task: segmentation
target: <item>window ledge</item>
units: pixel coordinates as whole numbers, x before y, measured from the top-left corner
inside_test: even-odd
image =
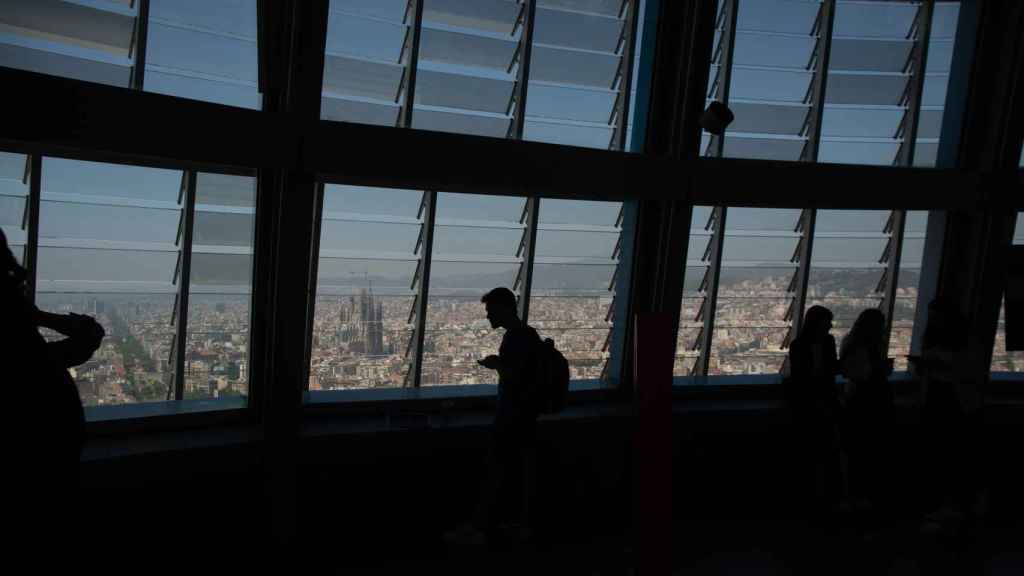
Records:
[[[443,407],[450,407],[452,403],[460,401],[480,401],[492,405],[497,396],[497,384],[478,384],[476,385],[459,385],[425,386],[418,388],[392,388],[333,390],[311,390],[304,393],[304,402],[309,408],[342,406],[355,408],[399,406],[406,403],[410,404],[425,405],[439,404]],[[608,383],[596,379],[571,381],[569,388],[571,394],[615,390]]]
[[[340,404],[355,404],[408,401],[465,398],[485,398],[496,397],[498,386],[491,384],[486,385],[430,386],[415,388],[322,390],[309,391],[305,393],[304,400],[307,405]]]
[[[395,411],[378,414],[349,417],[329,417],[308,419],[302,424],[302,437],[319,437],[341,435],[372,435],[384,433],[419,432],[480,429],[490,427],[494,420],[494,410],[460,410],[447,412],[429,412]],[[558,414],[542,415],[538,418],[539,425],[543,426],[548,423],[573,422],[612,417],[629,417],[634,412],[630,404],[606,402],[589,402],[570,406]]]
[[[196,431],[184,430],[174,430],[145,434],[129,434],[107,437],[89,438],[82,452],[81,461],[85,463],[137,456],[172,452],[203,448],[234,446],[255,443],[262,439],[262,432],[254,427],[235,426],[211,428]]]
[[[247,407],[247,397],[232,397],[220,399],[203,399],[157,402],[150,402],[115,405],[89,406],[84,409],[87,422],[94,423],[147,418],[177,416],[189,414],[239,410]]]

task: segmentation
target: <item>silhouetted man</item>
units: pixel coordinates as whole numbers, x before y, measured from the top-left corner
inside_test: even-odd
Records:
[[[77,389],[67,369],[85,362],[99,346],[104,334],[102,327],[90,317],[76,314],[62,315],[39,311],[26,297],[25,289],[27,274],[9,250],[5,235],[0,231],[0,334],[0,364],[3,368],[8,414],[6,424],[15,427],[9,437],[15,441],[13,465],[10,476],[15,487],[10,489],[12,507],[8,508],[8,518],[29,541],[72,536],[77,492],[79,459],[85,436],[84,413]],[[47,343],[38,330],[43,326],[68,337],[62,340]]]
[[[499,286],[481,297],[481,302],[485,305],[487,318],[493,328],[504,328],[505,332],[497,355],[490,355],[478,362],[483,366],[497,371],[499,376],[496,415],[494,425],[494,439],[489,466],[489,473],[471,525],[463,525],[448,535],[448,539],[471,543],[483,543],[484,533],[494,529],[494,516],[500,495],[514,487],[511,480],[518,478],[522,505],[517,507],[519,536],[526,537],[527,531],[529,498],[532,482],[532,467],[537,411],[533,390],[536,378],[535,350],[540,342],[537,332],[518,317],[515,294],[510,290]]]

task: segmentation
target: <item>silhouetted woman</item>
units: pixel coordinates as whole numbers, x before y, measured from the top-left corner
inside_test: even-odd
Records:
[[[886,495],[885,478],[889,460],[890,423],[893,395],[888,380],[890,369],[884,344],[885,317],[879,309],[867,309],[861,313],[842,342],[840,354],[840,367],[847,381],[845,443],[848,457],[850,490],[854,497],[877,507],[883,504]]]
[[[833,315],[826,307],[813,306],[807,310],[799,335],[789,346],[790,377],[786,381],[787,395],[793,417],[797,463],[798,487],[811,490],[810,494],[797,494],[798,498],[808,501],[812,498],[818,513],[822,513],[838,503],[842,487],[841,467],[839,450],[838,421],[841,406],[835,381],[839,366],[834,338],[830,333]]]
[[[4,372],[4,391],[7,409],[6,424],[13,426],[14,456],[10,477],[16,486],[7,492],[14,497],[6,508],[11,525],[17,526],[28,541],[37,537],[46,540],[70,536],[75,517],[80,453],[85,439],[84,414],[78,391],[67,369],[86,361],[99,346],[104,334],[103,329],[90,317],[76,314],[60,315],[39,311],[26,297],[26,271],[19,265],[7,244],[6,238],[0,230],[0,347],[0,366]],[[65,335],[65,339],[47,343],[37,328],[45,327]]]

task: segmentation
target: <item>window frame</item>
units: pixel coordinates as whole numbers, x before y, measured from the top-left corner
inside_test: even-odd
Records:
[[[188,332],[188,308],[190,264],[192,248],[191,239],[194,228],[196,177],[199,172],[255,178],[257,172],[245,169],[205,168],[195,165],[185,167],[169,162],[148,162],[144,159],[85,152],[79,153],[62,150],[49,151],[25,152],[28,166],[29,194],[27,208],[25,267],[28,272],[27,284],[30,301],[35,304],[37,292],[38,258],[43,158],[51,158],[180,171],[182,175],[182,208],[179,216],[180,238],[180,268],[175,275],[177,290],[172,312],[174,333],[172,356],[174,360],[172,388],[175,398],[169,400],[85,407],[86,422],[90,433],[106,434],[119,431],[136,429],[144,424],[147,429],[151,426],[161,429],[174,421],[188,426],[214,423],[247,421],[251,405],[248,392],[242,401],[236,398],[214,399],[185,399],[183,392],[185,355],[182,351]],[[250,306],[250,335],[253,331],[252,310]],[[250,348],[248,366],[254,365]],[[256,254],[254,249],[252,269],[255,269]],[[249,285],[254,286],[252,276]]]
[[[820,165],[698,157],[675,143],[676,135],[664,135],[684,125],[691,128],[682,138],[692,138],[700,109],[653,106],[649,126],[665,125],[644,142],[673,142],[656,150],[645,147],[643,156],[546,144],[310,120],[318,115],[320,81],[295,88],[280,71],[295,69],[273,44],[286,44],[293,28],[316,31],[316,24],[289,16],[283,25],[267,17],[280,7],[268,6],[260,12],[260,81],[265,104],[260,112],[0,68],[4,82],[25,87],[5,111],[0,147],[13,152],[226,173],[244,166],[260,167],[254,267],[254,308],[266,306],[267,281],[259,275],[280,265],[263,240],[263,223],[279,216],[280,205],[271,203],[283,190],[261,193],[282,173],[297,172],[340,183],[523,196],[525,190],[541,197],[676,203],[681,207],[705,205],[815,209],[976,209],[993,201],[983,191],[987,175],[953,168],[898,168],[870,166]],[[690,44],[678,41],[710,36],[714,18],[700,18],[698,22],[663,17],[690,9],[672,2],[648,0],[658,13],[658,51],[683,60]],[[296,383],[283,379],[284,368],[258,375],[259,369],[269,367],[273,352],[263,347],[251,352],[252,373],[264,380],[259,386],[250,381],[249,412],[266,418],[264,401],[288,402],[276,393]],[[768,199],[750,184],[771,179],[802,182],[801,188]],[[669,281],[634,275],[631,295],[638,285],[659,282],[658,289],[668,286],[662,309],[671,313],[681,300]],[[121,421],[124,429],[161,420],[171,426],[204,417],[203,413]],[[273,331],[278,324],[263,316],[249,326],[252,333]],[[954,198],[935,198],[930,189],[958,188],[966,192]],[[669,82],[683,82],[655,74],[652,102]],[[453,161],[453,150],[484,160],[475,166]],[[324,41],[326,21],[319,34],[293,35],[314,46]],[[281,104],[291,89],[302,103],[297,109],[287,109]],[[902,191],[898,198],[875,188],[879,181]],[[628,344],[624,349],[623,386],[629,387]],[[643,245],[623,256],[634,266]],[[145,134],[125,118],[144,119]],[[299,304],[285,303],[277,312],[298,310]],[[293,58],[316,60],[315,49]],[[298,230],[311,234],[312,224],[304,222]],[[361,146],[336,146],[347,140],[359,141]],[[701,72],[690,67],[686,77],[700,77]],[[634,233],[652,225],[642,219]],[[828,198],[819,193],[825,188],[835,192]],[[317,8],[301,6],[295,12]],[[1013,199],[1019,209],[1024,200]]]

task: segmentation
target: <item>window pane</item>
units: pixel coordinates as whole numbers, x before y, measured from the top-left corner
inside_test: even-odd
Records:
[[[516,23],[521,7],[516,3],[493,0],[470,2],[463,0],[425,0],[416,83],[416,99],[411,126],[415,128],[500,137],[507,137],[511,121],[511,102],[518,63],[515,59],[522,30]]]
[[[515,81],[519,74],[525,3],[502,0],[424,0],[417,62],[411,60],[414,15],[405,0],[388,0],[378,3],[361,0],[331,0],[327,34],[321,114],[323,119],[395,126],[403,124],[411,66],[416,66],[415,96],[411,118],[412,128],[505,138],[513,135],[515,111]],[[523,138],[532,140],[600,148],[618,145],[617,126],[622,92],[628,88],[635,96],[635,86],[622,86],[620,66],[629,13],[635,8],[641,11],[639,29],[643,27],[644,0],[621,2],[587,2],[550,0],[537,4]],[[626,131],[628,136],[631,118],[627,118]]]
[[[894,2],[837,2],[835,8],[818,161],[857,164],[906,164],[934,166],[959,8],[959,2],[935,2],[924,70],[915,70],[917,37],[925,28],[917,23],[926,8],[921,2],[898,1]],[[740,0],[738,10],[728,91],[729,104],[736,118],[727,129],[721,154],[725,156],[777,160],[815,160],[803,155],[813,150],[802,145],[811,134],[808,129],[814,96],[813,85],[822,3],[817,1],[771,0]],[[730,23],[721,4],[711,61],[707,101],[724,98],[725,28]],[[915,75],[925,74],[915,150],[899,154],[904,142],[903,124],[908,111],[907,91]],[[719,154],[706,133],[703,140],[704,154]]]
[[[27,155],[0,152],[0,227],[7,239],[9,246],[19,263],[24,263],[24,248],[27,237],[25,227],[27,223],[26,213],[29,191],[27,180]]]
[[[151,0],[149,18],[144,89],[148,91],[254,109],[262,107],[258,88],[257,13],[256,0]]]
[[[793,295],[788,289],[796,271],[796,266],[792,261],[801,234],[794,232],[800,217],[800,210],[728,208],[713,337],[708,374],[740,374],[779,373],[786,355],[782,346],[789,324],[785,317]]]
[[[614,320],[611,316],[615,277],[619,262],[617,247],[622,233],[618,218],[623,204],[616,202],[580,201],[545,199],[540,201],[539,219],[531,296],[529,323],[537,329],[542,338],[551,338],[570,362],[571,379],[602,379],[609,355],[608,340]]]
[[[819,210],[816,217],[815,234],[808,285],[806,306],[821,305],[830,309],[834,316],[833,334],[839,343],[862,310],[880,305],[882,294],[877,290],[886,266],[880,261],[889,237],[884,231],[891,212],[878,210]]]
[[[400,387],[405,381],[411,352],[408,348],[413,329],[411,312],[415,296],[414,279],[423,248],[417,243],[423,221],[419,209],[424,195],[421,191],[400,190],[326,184],[324,188],[316,300],[313,329],[309,388],[313,390],[351,388]]]
[[[673,376],[689,376],[699,356],[699,351],[692,349],[697,345],[703,322],[700,316],[701,306],[707,294],[703,289],[702,282],[707,272],[708,263],[703,257],[707,252],[712,233],[705,229],[712,211],[710,207],[694,206],[689,234],[689,241],[685,266],[683,271],[684,277],[684,291],[681,305],[680,324],[673,372]]]
[[[820,3],[781,1],[744,0],[739,2],[731,74],[729,104],[735,115],[735,120],[728,128],[722,153],[726,157],[795,161],[801,158],[806,138],[805,127],[810,109],[807,98],[812,75],[810,70],[817,41],[815,25]],[[725,63],[724,28],[728,19],[720,18],[715,40],[708,100],[720,99],[723,80],[720,69]],[[718,153],[707,148],[706,153]]]
[[[627,119],[627,130],[636,106],[637,54],[642,41],[646,3],[641,0],[631,0],[627,3],[568,2],[551,0],[539,2],[535,19],[524,133],[524,139],[594,148],[617,148],[619,135],[615,132],[624,90],[631,90],[631,107]],[[624,86],[621,80],[622,59],[625,53],[625,37],[629,35],[629,16],[633,10],[639,10],[637,31],[633,41],[633,62],[626,64],[633,66],[633,86]],[[624,148],[629,149],[629,141]]]
[[[103,345],[91,360],[73,370],[85,405],[117,404],[168,399],[168,389],[173,390],[173,366],[169,362],[174,335],[173,318],[176,287],[174,281],[179,249],[176,243],[181,211],[180,198],[182,171],[96,163],[43,157],[41,186],[39,267],[37,305],[53,311],[94,314],[108,333]]]
[[[396,126],[402,101],[403,81],[409,59],[408,43],[412,37],[408,23],[413,16],[407,13],[407,3],[403,0],[384,0],[377,2],[362,0],[332,0],[330,4],[325,56],[321,115],[323,119]]]
[[[1024,372],[1024,351],[1006,351],[1005,328],[1005,301],[1001,304],[998,324],[992,354],[992,359],[990,370],[994,372]],[[1024,216],[1018,212],[1012,241],[1012,245],[1024,245]]]
[[[125,87],[129,85],[134,49],[136,8],[123,3],[107,2],[69,2],[54,0],[7,0],[0,14],[0,65],[53,75]]]
[[[497,374],[478,365],[476,361],[490,354],[497,354],[503,332],[490,328],[480,297],[491,289],[502,285],[518,292],[516,282],[523,260],[519,250],[525,228],[521,221],[525,202],[524,198],[445,193],[438,193],[429,297],[425,322],[426,328],[421,382],[425,385],[497,383]]]
[[[249,325],[251,302],[251,271],[256,195],[256,179],[252,177],[199,173],[196,178],[196,207],[193,231],[192,273],[190,291],[186,345],[184,394],[186,398],[218,398],[248,394],[248,373]],[[207,267],[217,270],[216,274],[207,273]]]

